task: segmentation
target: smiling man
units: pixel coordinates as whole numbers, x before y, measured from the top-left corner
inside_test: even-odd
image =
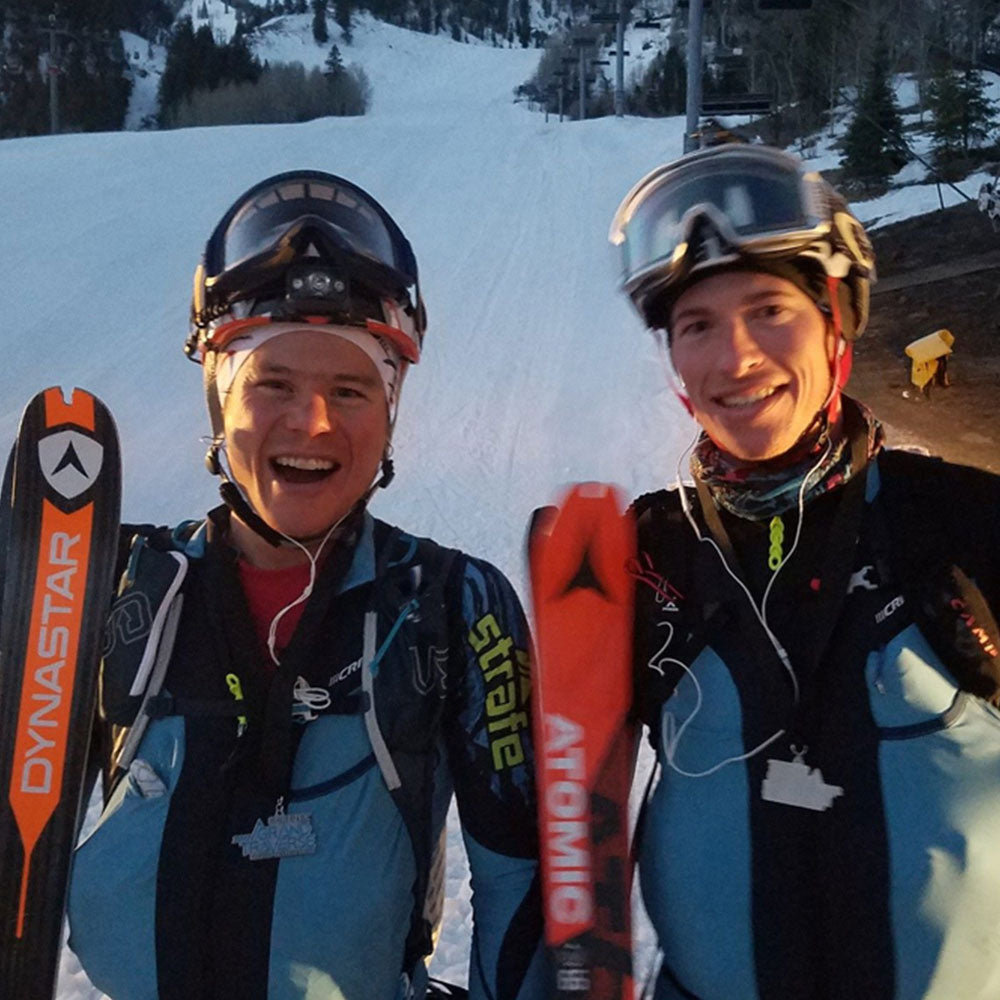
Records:
[[[830,392],[832,363],[836,353],[836,340],[813,301],[788,280],[765,272],[709,275],[688,290],[674,312],[671,324],[673,361],[682,378],[693,413],[707,435],[731,456],[751,462],[776,458],[789,450],[822,409]]]
[[[694,487],[681,485],[637,499],[635,667],[636,713],[647,725],[662,773],[646,804],[638,855],[643,895],[663,953],[655,1000],[969,1000],[1000,996],[1000,650],[995,610],[1000,606],[1000,479],[981,471],[884,449],[882,426],[864,406],[844,394],[853,342],[865,329],[875,262],[865,231],[825,180],[790,156],[764,147],[728,146],[695,153],[653,171],[633,188],[617,211],[610,236],[622,253],[624,288],[672,366],[679,396],[699,426],[690,461]]]
[[[331,175],[306,170],[267,179],[239,198],[212,233],[196,276],[188,355],[201,362],[213,434],[206,463],[222,483],[223,506],[172,530],[134,527],[127,531],[122,579],[109,626],[100,690],[106,803],[99,825],[77,851],[70,894],[71,944],[94,983],[114,1000],[399,1000],[458,995],[429,982],[426,968],[443,910],[445,816],[455,791],[474,885],[469,994],[476,999],[543,1000],[543,977],[529,705],[528,637],[523,613],[508,581],[491,565],[378,521],[366,509],[372,493],[392,480],[391,439],[404,375],[419,360],[426,321],[412,248],[387,212],[359,187]]]

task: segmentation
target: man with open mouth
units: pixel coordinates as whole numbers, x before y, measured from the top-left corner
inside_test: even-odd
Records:
[[[523,612],[507,579],[486,562],[385,524],[366,511],[371,494],[392,481],[391,439],[404,376],[420,358],[426,322],[412,247],[388,213],[360,187],[328,173],[297,171],[266,179],[240,197],[212,232],[196,275],[187,354],[202,365],[212,432],[206,465],[221,481],[222,507],[173,529],[131,526],[102,670],[101,716],[106,802],[99,825],[77,851],[70,894],[71,944],[94,983],[114,1000],[414,1000],[460,993],[428,981],[427,965],[442,914],[446,812],[456,793],[474,882],[470,997],[543,1000],[543,974],[529,699],[528,635]]]
[[[637,852],[643,896],[660,944],[655,1000],[981,1000],[1000,995],[1000,639],[995,618],[1000,601],[1000,477],[883,447],[883,428],[868,409],[845,394],[853,343],[866,327],[875,261],[868,237],[843,200],[816,171],[783,152],[758,146],[731,145],[699,151],[652,171],[629,192],[614,218],[610,239],[621,251],[624,290],[657,340],[675,390],[698,426],[690,450],[691,484],[664,490],[637,499],[635,712],[647,725],[661,775],[646,802]]]

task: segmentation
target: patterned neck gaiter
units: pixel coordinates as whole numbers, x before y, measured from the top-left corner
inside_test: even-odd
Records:
[[[803,497],[806,504],[846,482],[856,470],[851,468],[850,440],[853,427],[859,433],[867,432],[868,458],[874,457],[883,445],[884,435],[881,425],[865,405],[843,395],[844,419],[837,431],[830,435],[825,414],[821,414],[812,426],[789,452],[770,460],[755,462],[738,459],[721,450],[703,433],[691,458],[691,470],[696,480],[705,483],[717,505],[742,518],[750,520],[769,519],[795,507],[805,478],[810,477]]]

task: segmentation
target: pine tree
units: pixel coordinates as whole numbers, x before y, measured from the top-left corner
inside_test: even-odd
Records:
[[[986,97],[981,73],[975,68],[957,71],[946,64],[938,66],[929,86],[927,103],[932,115],[932,146],[935,164],[946,178],[956,171],[960,161],[969,155],[970,147],[980,144],[995,126],[993,103]]]
[[[236,34],[226,45],[218,45],[208,24],[204,24],[195,32],[188,17],[179,21],[168,47],[166,63],[159,87],[159,117],[162,124],[168,124],[180,104],[196,90],[215,90],[221,83],[254,82],[259,78],[262,68],[248,47],[245,37]]]
[[[517,8],[518,14],[516,21],[516,31],[519,42],[523,48],[529,48],[531,40],[531,18],[530,5],[528,0],[518,0]]]
[[[313,16],[312,30],[315,41],[319,44],[325,44],[329,41],[329,37],[326,20],[327,0],[312,0]]]
[[[352,19],[353,9],[352,0],[335,0],[334,16],[336,22],[340,28],[344,42],[349,45],[351,44],[353,39],[352,30]]]
[[[985,140],[996,125],[994,115],[997,107],[985,96],[985,86],[981,71],[973,66],[964,71],[961,77],[959,87],[963,103],[963,148],[967,153],[971,145],[978,145]]]
[[[335,43],[331,48],[325,63],[323,72],[327,79],[334,83],[344,73],[344,67],[339,48]]]
[[[861,89],[855,109],[855,115],[844,140],[844,156],[843,163],[845,176],[861,181],[867,186],[883,184],[906,163],[908,156],[902,133],[902,121],[892,87],[887,45],[883,34],[880,30],[868,77]]]
[[[936,167],[946,176],[962,151],[963,113],[962,109],[963,101],[958,77],[948,65],[939,65],[928,87],[927,101],[932,117],[931,127],[933,155]]]

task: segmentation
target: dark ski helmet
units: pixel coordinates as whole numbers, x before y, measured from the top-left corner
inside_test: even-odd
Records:
[[[418,362],[426,323],[415,258],[410,243],[385,209],[359,186],[323,171],[288,171],[261,181],[238,198],[222,218],[209,238],[194,277],[190,332],[184,348],[189,357],[200,362],[207,352],[219,349],[248,326],[283,321],[327,322],[355,326],[388,340],[407,363]]]
[[[841,196],[815,171],[810,171],[797,158],[767,146],[727,145],[694,152],[651,171],[630,190],[615,214],[608,239],[621,250],[622,287],[649,328],[667,330],[673,305],[682,292],[701,277],[718,270],[746,268],[767,271],[792,281],[832,317],[836,328],[848,342],[860,336],[868,322],[870,285],[876,279],[874,253],[866,233]]]
[[[419,288],[417,265],[411,245],[386,209],[357,185],[329,173],[306,170],[281,173],[256,184],[235,201],[211,233],[194,277],[190,331],[184,347],[189,358],[202,364],[213,438],[205,459],[210,472],[222,478],[222,498],[255,531],[274,545],[283,540],[250,507],[237,485],[230,480],[219,456],[225,435],[218,376],[220,361],[232,344],[266,334],[265,326],[290,323],[318,324],[372,335],[398,360],[398,377],[392,390],[397,397],[407,366],[419,361],[427,319]],[[394,475],[388,447],[379,480],[372,489],[388,485]],[[390,428],[396,414],[390,403]]]

